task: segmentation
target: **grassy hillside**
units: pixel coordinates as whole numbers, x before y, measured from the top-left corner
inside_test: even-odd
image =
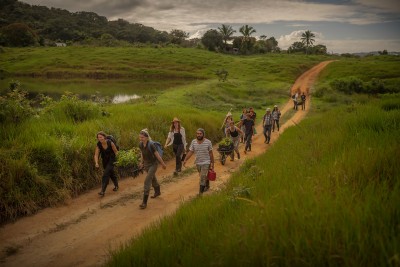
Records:
[[[300,266],[399,266],[400,234],[399,230],[400,214],[400,168],[398,161],[400,154],[400,95],[394,94],[369,97],[362,95],[344,95],[329,89],[321,98],[313,97],[313,107],[309,117],[297,126],[288,129],[266,153],[254,160],[247,161],[240,171],[234,175],[223,191],[185,203],[174,215],[151,226],[142,234],[113,254],[107,266]],[[327,83],[329,79],[343,78],[343,73],[333,71],[337,66],[328,66],[319,84]],[[376,78],[384,78],[378,73],[372,72]],[[386,62],[382,61],[377,66],[384,68]],[[336,101],[328,101],[334,94]],[[356,69],[351,75],[358,73]]]
[[[8,79],[29,75],[44,77],[53,77],[51,81],[86,77],[85,80],[95,80],[91,74],[96,72],[111,73],[113,78],[120,77],[132,79],[143,74],[153,81],[171,77],[178,79],[192,79],[192,83],[158,91],[154,94],[126,104],[114,105],[83,101],[71,95],[66,95],[59,101],[44,101],[39,110],[21,109],[26,103],[19,94],[0,98],[2,107],[0,111],[0,137],[2,141],[0,149],[0,153],[3,163],[0,169],[0,213],[2,222],[35,212],[42,208],[62,202],[100,184],[100,175],[93,167],[93,155],[96,131],[103,130],[116,136],[122,149],[127,149],[138,145],[137,135],[141,129],[148,128],[153,138],[164,143],[171,119],[176,116],[181,119],[189,137],[194,137],[196,128],[201,127],[206,129],[208,137],[215,142],[221,138],[220,126],[227,111],[231,108],[237,120],[243,106],[254,106],[260,114],[266,106],[283,103],[288,98],[290,86],[301,73],[326,58],[313,56],[268,55],[245,57],[236,57],[217,54],[195,49],[115,48],[69,48],[4,49],[5,53],[0,54],[2,72],[7,74]],[[218,81],[215,71],[223,68],[229,72],[228,81]],[[171,151],[166,151],[166,160],[172,155]],[[51,91],[61,93],[55,86]],[[82,86],[81,93],[85,92],[86,88]]]

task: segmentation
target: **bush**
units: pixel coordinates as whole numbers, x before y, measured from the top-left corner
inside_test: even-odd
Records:
[[[4,124],[7,123],[13,123],[17,124],[30,117],[35,113],[31,105],[30,101],[27,97],[28,93],[24,91],[19,90],[19,82],[12,82],[10,85],[11,92],[10,92],[5,96],[0,96],[0,106],[2,107],[0,111],[0,123]]]
[[[88,101],[80,100],[77,95],[72,94],[68,93],[61,97],[60,101],[58,104],[63,112],[67,115],[67,117],[71,119],[75,122],[81,122],[98,117],[102,113],[100,108],[97,104]]]

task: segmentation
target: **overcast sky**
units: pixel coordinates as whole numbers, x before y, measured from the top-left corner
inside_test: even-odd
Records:
[[[269,37],[273,36],[278,40],[280,48],[285,49],[294,42],[299,40],[302,32],[309,30],[316,34],[316,44],[325,44],[330,52],[338,53],[380,51],[386,49],[390,51],[400,51],[400,0],[258,0],[84,0],[24,0],[22,1],[32,5],[41,5],[66,9],[72,12],[81,11],[91,11],[106,17],[110,20],[121,18],[131,22],[139,23],[160,30],[182,29],[194,36],[202,35],[207,29],[215,29],[223,24],[232,25],[237,32],[241,26],[247,24],[256,29],[254,36],[265,35]]]

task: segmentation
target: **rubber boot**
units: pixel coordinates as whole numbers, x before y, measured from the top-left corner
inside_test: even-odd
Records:
[[[151,198],[155,198],[161,195],[160,188],[160,186],[156,186],[158,187],[154,187],[154,191],[155,191],[153,196],[151,196]]]
[[[205,192],[209,190],[209,183],[210,183],[208,179],[206,180],[206,184],[203,191]]]
[[[142,204],[141,204],[138,206],[142,209],[145,209],[147,207],[147,203],[149,195],[145,195],[143,196],[143,200]]]
[[[205,187],[206,186],[200,185],[199,194],[201,196],[203,194]]]

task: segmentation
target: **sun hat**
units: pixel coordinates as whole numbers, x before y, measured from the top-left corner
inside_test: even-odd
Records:
[[[270,111],[270,108],[267,108],[266,111]]]
[[[274,108],[277,108],[279,106],[275,105],[274,104]]]
[[[180,122],[180,121],[177,117],[173,117],[175,118],[171,121],[174,122]]]

